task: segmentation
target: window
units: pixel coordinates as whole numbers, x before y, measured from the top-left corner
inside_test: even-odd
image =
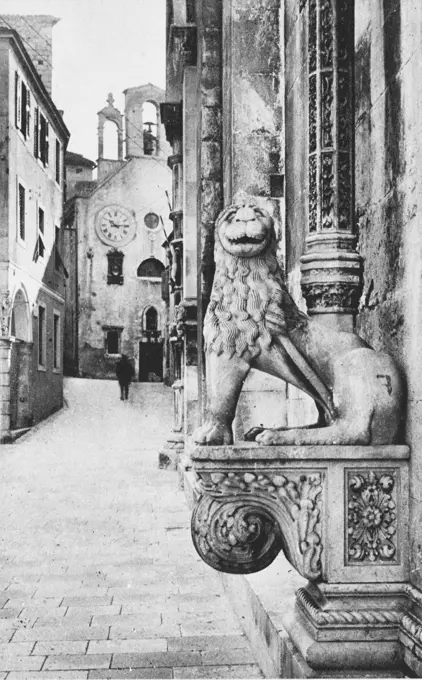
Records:
[[[124,254],[119,251],[111,251],[107,253],[108,263],[108,267],[107,284],[113,284],[122,285],[124,280],[123,273],[123,260]]]
[[[25,239],[25,209],[26,211],[25,202],[25,189],[22,184],[18,183],[18,214],[19,236],[22,241],[26,240]]]
[[[158,316],[157,312],[155,308],[151,307],[146,311],[145,318],[145,331],[157,331],[158,327]]]
[[[45,167],[48,166],[49,156],[49,126],[47,121],[41,112],[39,115],[39,156],[41,161]]]
[[[46,364],[46,309],[43,305],[39,305],[38,308],[38,364],[39,368],[45,368]]]
[[[161,279],[162,273],[164,270],[164,266],[158,259],[154,258],[148,258],[141,263],[137,269],[137,273],[138,277],[157,278]]]
[[[60,326],[60,315],[58,312],[54,312],[53,319],[53,369],[59,370],[61,363],[60,358],[61,349]]]
[[[60,184],[61,176],[61,146],[59,140],[56,140],[56,144],[55,165],[55,181],[59,184]]]
[[[22,80],[17,72],[15,72],[15,124],[26,140],[30,136],[31,130],[31,94],[25,83]]]
[[[105,329],[105,352],[108,354],[120,354],[120,343],[121,329],[111,328],[113,329]]]
[[[54,267],[56,271],[60,270],[61,259],[60,248],[60,228],[57,226],[55,226],[55,236],[54,259]]]
[[[38,207],[38,245],[37,243],[38,249],[38,256],[43,258],[45,253],[45,247],[43,237],[44,236],[45,218],[44,210]]]

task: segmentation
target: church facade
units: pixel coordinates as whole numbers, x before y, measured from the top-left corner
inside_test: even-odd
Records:
[[[67,298],[67,344],[64,349],[67,373],[92,378],[114,378],[116,361],[125,353],[134,365],[136,378],[143,382],[163,380],[163,341],[166,313],[161,291],[162,276],[166,263],[166,251],[170,229],[168,221],[171,175],[167,163],[167,146],[162,129],[158,107],[165,94],[152,84],[125,90],[125,115],[115,107],[111,94],[106,105],[98,114],[98,157],[96,182],[86,176],[72,187],[73,196],[65,204],[65,257],[72,285]],[[106,158],[108,150],[105,146],[107,127],[114,131],[117,151],[114,158]]]

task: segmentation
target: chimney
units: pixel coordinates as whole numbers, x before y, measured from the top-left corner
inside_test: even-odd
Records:
[[[3,15],[0,16],[0,26],[11,28],[17,32],[22,40],[24,46],[30,57],[48,92],[51,97],[52,91],[52,29],[59,19],[48,15]]]

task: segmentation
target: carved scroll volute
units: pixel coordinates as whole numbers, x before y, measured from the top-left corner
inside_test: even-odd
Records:
[[[286,557],[302,576],[311,580],[318,580],[322,575],[321,556],[322,548],[321,525],[322,497],[322,475],[319,471],[305,474],[291,473],[286,474],[241,472],[208,472],[200,471],[198,485],[201,495],[192,515],[192,538],[197,552],[207,564],[220,571],[243,574],[259,571],[268,566],[283,549]]]

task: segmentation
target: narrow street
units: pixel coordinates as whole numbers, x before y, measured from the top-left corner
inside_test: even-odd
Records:
[[[69,379],[65,383],[66,408],[13,445],[0,448],[2,499],[0,521],[0,680],[30,679],[129,678],[263,678],[221,587],[219,577],[199,559],[192,547],[189,528],[190,514],[182,492],[177,489],[177,473],[157,469],[157,453],[169,432],[172,407],[172,391],[160,384],[133,384],[128,402],[120,402],[117,382]]]

